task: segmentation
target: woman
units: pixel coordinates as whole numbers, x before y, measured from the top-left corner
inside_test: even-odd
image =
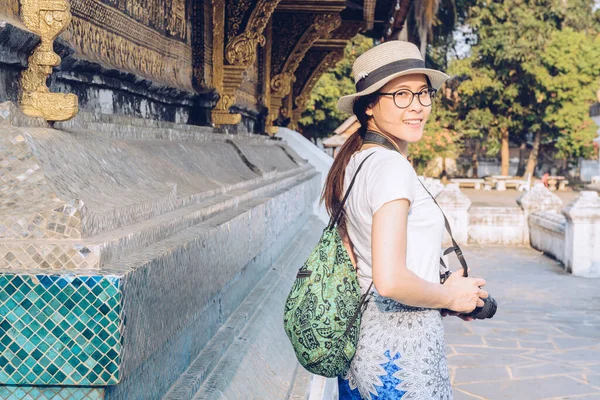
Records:
[[[340,224],[340,230],[346,247],[356,268],[363,293],[373,281],[374,288],[366,309],[363,314],[357,351],[346,375],[338,378],[340,399],[452,399],[452,394],[444,349],[444,335],[440,308],[466,314],[482,304],[488,293],[479,287],[486,285],[484,279],[464,278],[461,273],[453,273],[444,285],[440,284],[439,263],[444,227],[443,215],[419,181],[413,168],[406,158],[409,144],[416,142],[422,137],[435,92],[448,77],[441,72],[425,68],[420,52],[411,42],[391,41],[372,48],[359,57],[352,66],[358,93],[340,98],[338,106],[342,111],[356,114],[361,126],[346,142],[336,157],[326,181],[323,198],[330,213],[337,209],[358,165],[370,154],[374,153],[359,172],[345,207],[345,218]],[[374,143],[363,141],[363,137],[374,134],[387,138],[394,147],[395,151]]]

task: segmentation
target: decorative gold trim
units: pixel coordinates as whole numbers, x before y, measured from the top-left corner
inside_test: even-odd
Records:
[[[259,45],[264,46],[265,42],[264,36],[255,32],[249,32],[247,31],[242,34],[234,38],[228,45],[226,51],[226,58],[229,63],[233,65],[239,65],[248,66],[254,63],[256,56],[256,46]]]
[[[46,84],[46,80],[52,72],[52,68],[60,64],[61,59],[53,50],[53,43],[56,37],[66,29],[71,20],[70,4],[63,0],[21,0],[21,17],[26,27],[36,34],[40,36],[41,42],[36,48],[28,60],[29,68],[22,73],[21,80],[20,106],[23,113],[35,117],[41,117],[50,121],[64,121],[72,118],[78,113],[78,100],[75,94],[51,93]]]
[[[156,83],[178,88],[184,90],[194,91],[191,80],[191,47],[184,43],[173,40],[155,41],[150,38],[156,36],[156,32],[146,29],[149,36],[146,44],[138,44],[127,37],[109,31],[81,18],[73,17],[72,22],[63,36],[64,39],[71,43],[83,58],[146,78]],[[141,24],[131,21],[136,26]],[[155,48],[153,44],[161,44]]]
[[[216,108],[212,113],[214,123],[218,125],[228,123],[238,123],[241,119],[241,114],[229,114],[229,109],[235,102],[236,94],[242,83],[244,71],[256,62],[257,45],[263,46],[267,43],[263,33],[279,0],[261,0],[254,8],[247,24],[245,31],[231,40],[226,47],[225,56],[229,64],[224,66],[221,59],[221,79],[222,85],[219,91],[223,99],[228,98],[227,103],[223,101],[218,102]],[[219,42],[220,48],[215,47],[213,54],[221,56],[223,44]],[[224,27],[224,1],[222,7],[223,18],[222,22]],[[221,13],[221,7],[217,10]],[[224,30],[222,36],[224,37]]]
[[[317,66],[306,81],[299,95],[294,100],[294,105],[296,106],[293,110],[291,114],[292,115],[291,124],[292,129],[296,129],[298,125],[298,122],[316,84],[320,78],[326,71],[334,66],[343,56],[343,49],[331,52],[326,55]]]
[[[300,63],[310,48],[319,38],[328,36],[333,30],[340,26],[341,22],[341,18],[339,14],[321,14],[316,16],[314,22],[298,42],[290,54],[285,63],[281,73],[273,77],[271,81],[271,100],[269,108],[269,115],[267,118],[267,126],[270,126],[277,117],[282,107],[282,102],[284,97],[291,92],[291,86],[295,78],[294,74]]]
[[[295,75],[291,72],[284,72],[273,77],[271,81],[271,93],[274,95],[283,97],[287,95],[291,90],[292,84],[296,79]]]
[[[227,94],[224,88],[225,84],[225,78],[224,61],[222,56],[224,51],[224,44],[225,2],[221,0],[212,0],[213,12],[213,60],[212,64],[213,70],[213,83],[216,90],[221,96],[215,107],[211,112],[211,120],[214,125],[233,125],[241,122],[241,114],[229,114],[229,109],[235,102],[234,92]]]
[[[7,17],[11,20],[15,20],[19,21],[19,4],[18,0],[4,0],[0,2],[0,13],[1,17],[0,18]]]
[[[262,105],[268,108],[270,101],[271,62],[272,36],[272,19],[270,19],[266,31],[266,42],[264,52],[265,57],[264,64],[264,76],[262,96]]]
[[[229,63],[233,65],[241,65],[248,66],[253,64],[256,59],[256,45],[264,46],[266,41],[263,33],[272,14],[280,0],[261,0],[254,8],[247,24],[245,31],[229,42],[226,49],[226,58]]]
[[[340,61],[343,56],[343,50],[337,50],[339,51],[334,51],[327,54],[310,75],[300,93],[294,101],[296,107],[301,108],[305,107],[316,84],[322,75],[329,69],[335,66],[336,63]]]

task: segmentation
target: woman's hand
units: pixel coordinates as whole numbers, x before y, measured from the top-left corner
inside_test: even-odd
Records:
[[[481,307],[485,304],[482,299],[488,298],[488,292],[480,288],[486,284],[485,279],[464,277],[463,269],[451,274],[443,285],[448,293],[450,299],[449,304],[444,308],[460,313],[470,313],[477,307]]]

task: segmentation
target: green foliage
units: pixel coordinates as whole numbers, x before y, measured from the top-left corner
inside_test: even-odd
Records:
[[[332,69],[322,75],[312,92],[306,107],[299,121],[299,130],[311,137],[329,137],[333,132],[349,115],[337,110],[337,102],[340,97],[355,92],[354,80],[351,76],[352,65],[357,57],[373,46],[373,40],[359,34],[352,39],[346,46],[343,59]]]
[[[454,89],[459,100],[456,112],[458,120],[457,127],[465,136],[481,138],[488,155],[495,155],[499,151],[502,132],[508,132],[512,140],[518,143],[524,140],[528,132],[542,132],[544,142],[555,148],[557,157],[577,157],[591,155],[595,126],[587,114],[600,78],[600,39],[598,35],[598,12],[592,13],[593,0],[580,0],[565,2],[561,0],[508,0],[500,1],[472,0],[464,21],[472,30],[475,38],[469,57],[451,62],[449,72],[457,77]]]
[[[597,128],[588,115],[589,106],[593,103],[595,98],[594,94],[600,75],[600,35],[591,35],[584,31],[578,33],[571,28],[566,28],[559,32],[553,32],[545,52],[541,55],[539,64],[527,66],[536,78],[538,89],[536,93],[538,104],[545,106],[541,114],[542,125],[551,137],[556,139],[557,157],[563,158],[576,157],[590,157],[593,153],[592,141],[595,137]]]
[[[452,107],[451,100],[438,98],[434,104],[431,114],[425,127],[424,134],[419,142],[411,144],[410,149],[410,155],[416,167],[424,167],[427,162],[439,156],[444,157],[453,157],[460,151],[460,141],[461,137],[456,129],[456,113],[452,111]]]

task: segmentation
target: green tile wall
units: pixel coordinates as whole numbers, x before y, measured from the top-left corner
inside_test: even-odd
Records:
[[[45,387],[23,386],[0,386],[0,399],[5,400],[100,400],[104,398],[104,389],[99,388],[77,387]]]
[[[0,385],[108,385],[117,383],[120,360],[121,342],[120,328],[121,322],[121,292],[119,288],[120,278],[104,276],[77,276],[72,274],[52,275],[34,275],[0,274]]]

